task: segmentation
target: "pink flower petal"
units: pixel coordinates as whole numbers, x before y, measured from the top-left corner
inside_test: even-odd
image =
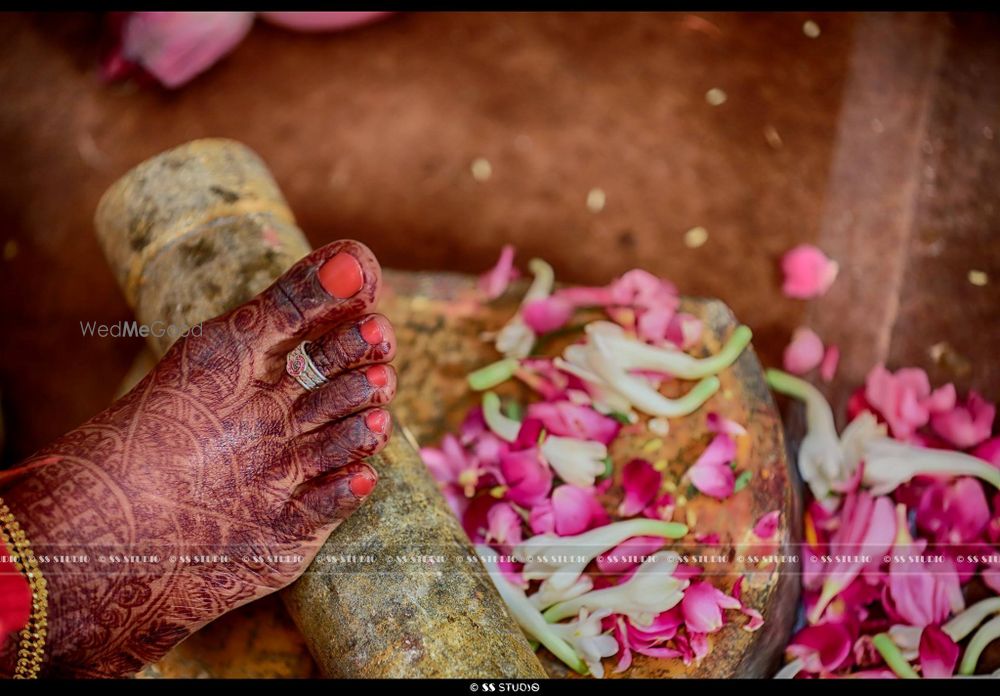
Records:
[[[705,494],[718,499],[724,499],[733,494],[735,482],[735,476],[730,463],[735,458],[736,450],[735,443],[731,437],[725,434],[718,434],[694,464],[688,470],[686,475],[697,490]]]
[[[948,384],[932,392],[926,372],[918,368],[902,368],[893,374],[880,364],[872,368],[866,379],[864,398],[887,422],[894,437],[903,440],[909,440],[917,430],[927,424],[932,413],[944,412],[954,408],[955,396],[954,385]]]
[[[990,521],[991,513],[982,485],[975,478],[961,477],[951,481],[935,481],[926,487],[920,497],[916,510],[916,520],[918,529],[928,534],[933,541],[949,544],[961,544],[978,540]]]
[[[535,333],[541,335],[560,329],[568,323],[573,314],[574,308],[570,303],[563,299],[552,296],[528,302],[521,309],[521,316],[527,326]]]
[[[813,673],[830,672],[840,667],[851,654],[851,637],[844,625],[837,623],[826,623],[806,627],[797,633],[785,651],[793,657],[802,659],[804,663],[804,670]]]
[[[884,605],[888,614],[897,617],[907,624],[913,626],[924,626],[941,623],[953,613],[962,609],[964,605],[959,577],[953,565],[946,558],[943,562],[921,561],[926,545],[926,540],[918,540],[909,544],[897,544],[893,551],[893,560],[889,569],[888,592]]]
[[[617,574],[622,573],[632,568],[640,562],[637,558],[651,555],[662,548],[666,542],[662,537],[644,536],[638,536],[627,540],[607,553],[598,556],[596,562],[598,568],[602,573]]]
[[[490,270],[479,277],[479,290],[487,300],[496,299],[504,293],[512,281],[520,275],[513,263],[516,248],[508,244],[503,247],[496,265]]]
[[[623,517],[631,517],[639,514],[652,500],[658,494],[663,477],[661,473],[655,470],[650,462],[642,459],[633,459],[626,464],[623,470],[623,480],[624,498],[618,509],[618,514]]]
[[[562,484],[554,490],[551,497],[553,514],[554,530],[558,536],[572,536],[609,522],[607,516],[594,494],[594,490],[566,484]]]
[[[722,612],[723,608],[739,609],[741,605],[739,601],[719,590],[706,580],[690,585],[685,591],[681,605],[685,623],[689,632],[713,633],[719,630],[725,624]]]
[[[666,329],[666,339],[683,350],[686,350],[698,344],[703,332],[703,322],[698,318],[688,313],[680,312],[673,315]]]
[[[179,87],[210,67],[239,44],[250,30],[254,19],[253,12],[132,12],[125,20],[122,27],[120,59],[141,66],[168,88]]]
[[[802,375],[819,366],[822,361],[824,353],[823,343],[816,333],[807,328],[797,328],[793,334],[792,340],[785,350],[783,356],[784,369],[793,374]]]
[[[643,516],[652,519],[671,520],[674,514],[676,503],[674,496],[670,492],[665,492],[658,498],[648,505],[643,511]]]
[[[954,673],[960,651],[959,647],[945,632],[935,625],[927,625],[922,632],[919,644],[919,652],[922,675],[925,678],[950,678]]]
[[[820,375],[824,382],[831,382],[836,374],[839,363],[840,357],[840,350],[835,344],[827,346],[820,365]]]
[[[504,548],[514,547],[522,542],[522,519],[510,504],[501,502],[492,506],[487,514],[487,525],[486,542],[496,544]]]
[[[951,410],[932,414],[931,425],[935,432],[958,449],[968,449],[981,443],[991,435],[996,410],[995,405],[986,401],[976,392],[970,391],[964,403],[955,405]]]
[[[621,428],[621,423],[612,418],[599,413],[589,406],[576,404],[568,401],[557,401],[553,402],[538,402],[530,404],[527,409],[527,417],[539,419],[549,433],[559,436],[601,442],[607,446],[614,440]]]
[[[774,510],[762,516],[753,529],[754,534],[761,539],[769,539],[775,535],[777,531],[780,519],[780,510]]]
[[[1000,436],[997,436],[983,442],[974,449],[973,455],[982,459],[990,463],[995,467],[1000,468]]]
[[[813,245],[803,244],[792,249],[783,256],[781,264],[784,275],[783,292],[786,296],[803,299],[818,297],[825,294],[836,278],[839,270],[838,264],[830,259],[819,249]]]
[[[273,24],[297,31],[310,32],[337,31],[367,24],[386,17],[393,12],[375,11],[331,11],[327,12],[263,12],[259,13],[263,19]]]
[[[743,629],[749,632],[754,632],[760,629],[764,625],[764,621],[763,617],[759,611],[750,607],[743,607],[740,611],[745,615],[749,617],[749,621],[743,626]]]
[[[506,453],[500,458],[500,472],[507,487],[506,498],[521,506],[530,508],[539,503],[548,496],[553,480],[553,475],[542,459],[536,448]]]
[[[715,412],[709,412],[706,417],[706,424],[709,431],[716,434],[722,433],[734,436],[745,435],[747,431],[742,425],[732,420],[726,418]]]

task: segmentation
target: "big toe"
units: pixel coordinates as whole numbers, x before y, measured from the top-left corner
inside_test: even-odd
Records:
[[[351,240],[342,240],[325,246],[313,252],[298,262],[258,297],[258,303],[261,310],[269,315],[269,323],[273,330],[270,347],[273,352],[283,354],[303,340],[315,338],[333,326],[344,323],[369,311],[377,302],[381,281],[381,269],[373,253],[362,243]]]

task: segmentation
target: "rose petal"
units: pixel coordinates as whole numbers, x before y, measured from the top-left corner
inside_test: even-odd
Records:
[[[514,246],[508,244],[503,247],[499,258],[495,266],[480,276],[479,281],[479,290],[487,300],[496,299],[504,293],[512,281],[521,275],[513,265],[515,250]]]
[[[820,365],[820,375],[824,382],[828,382],[832,381],[836,373],[839,364],[840,356],[840,350],[835,344],[827,346]]]
[[[761,539],[769,539],[775,535],[777,531],[780,519],[780,510],[774,510],[762,516],[753,529],[754,534]]]
[[[533,332],[540,335],[554,331],[566,325],[572,317],[574,309],[570,303],[563,299],[550,296],[545,298],[526,302],[521,309],[521,315],[523,320]]]
[[[735,476],[730,463],[734,459],[736,452],[735,443],[731,437],[725,434],[718,434],[694,464],[688,470],[686,475],[697,490],[705,494],[718,499],[724,499],[733,494],[735,483]]]
[[[337,31],[367,24],[386,17],[393,13],[382,11],[331,11],[327,12],[263,12],[259,13],[263,19],[273,24],[297,31],[310,32]]]
[[[622,476],[623,480],[624,498],[618,509],[619,515],[623,517],[631,517],[639,514],[658,493],[664,475],[654,469],[651,463],[643,459],[633,459],[625,465]]]
[[[923,678],[947,678],[953,676],[960,652],[959,647],[945,632],[935,625],[927,625],[920,636],[919,650],[921,669]]]
[[[839,270],[838,264],[830,259],[818,248],[812,245],[804,244],[791,249],[783,256],[781,264],[784,275],[783,291],[786,296],[803,299],[813,298],[825,294],[836,278]]]
[[[784,369],[788,372],[799,375],[805,374],[820,365],[824,354],[823,343],[817,334],[808,328],[797,328],[793,334],[792,340],[785,350],[783,356]]]
[[[935,413],[931,416],[931,426],[935,432],[958,449],[968,449],[981,443],[991,435],[996,410],[995,405],[986,401],[976,392],[970,391],[964,403],[955,405],[951,410]]]
[[[250,30],[254,19],[253,12],[133,12],[125,19],[122,28],[120,55],[122,60],[141,66],[168,88],[179,87],[210,67],[239,44]]]

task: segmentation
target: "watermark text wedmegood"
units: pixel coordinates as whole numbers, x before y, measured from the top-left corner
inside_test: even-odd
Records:
[[[180,326],[162,321],[156,321],[150,324],[141,324],[134,320],[107,324],[98,322],[79,322],[83,336],[95,336],[103,338],[159,337],[168,336],[172,338],[177,338],[187,336],[200,336],[202,332],[202,323],[191,326]]]

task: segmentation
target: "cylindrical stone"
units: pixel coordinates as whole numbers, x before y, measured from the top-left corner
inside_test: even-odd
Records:
[[[381,479],[372,497],[332,534],[317,558],[358,557],[372,562],[331,564],[317,562],[281,595],[322,670],[330,677],[544,677],[545,672],[490,582],[458,520],[454,517],[400,424],[387,449],[372,459]],[[241,144],[225,139],[196,140],[161,154],[131,169],[106,192],[98,207],[95,223],[104,252],[139,322],[153,328],[175,326],[174,332],[148,338],[157,357],[170,346],[179,330],[218,315],[250,299],[311,249],[271,175],[257,155]]]

